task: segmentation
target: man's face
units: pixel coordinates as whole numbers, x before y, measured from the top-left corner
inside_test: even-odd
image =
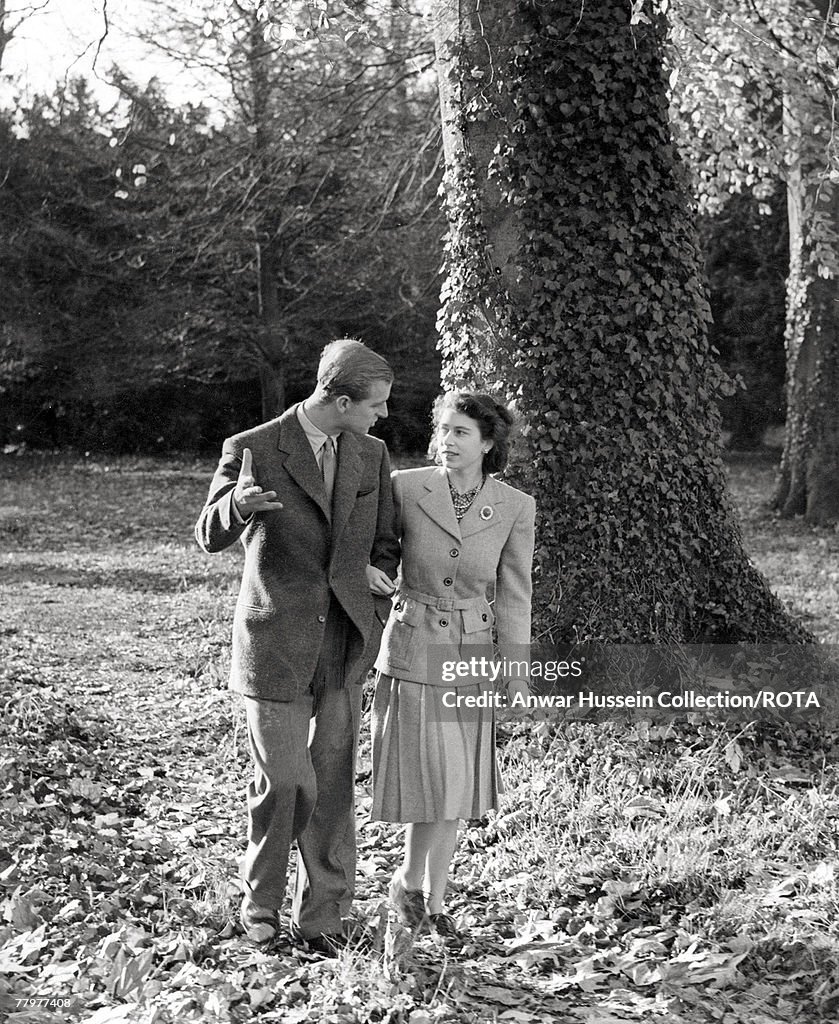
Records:
[[[391,382],[381,381],[374,381],[370,388],[367,397],[358,401],[354,401],[348,398],[342,398],[338,400],[342,416],[343,428],[357,434],[367,434],[379,419],[387,418],[388,414],[387,402],[389,398],[392,386]]]

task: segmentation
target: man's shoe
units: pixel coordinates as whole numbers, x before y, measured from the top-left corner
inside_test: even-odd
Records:
[[[401,923],[408,928],[417,928],[427,920],[424,897],[420,890],[411,890],[406,888],[398,876],[394,875],[391,881],[389,889],[389,902],[395,910]]]
[[[332,935],[323,934],[305,939],[301,937],[295,941],[304,951],[321,955],[330,958],[335,958],[347,944],[346,938],[339,933]]]
[[[456,942],[463,944],[465,940],[465,936],[458,930],[452,917],[445,913],[429,914],[429,920],[432,931],[445,940]]]
[[[347,948],[354,949],[364,949],[370,944],[371,938],[363,926],[355,922],[348,920],[343,923],[342,931],[335,933],[325,933],[309,938],[304,937],[296,925],[292,927],[291,935],[294,943],[305,951],[319,954],[323,956],[333,958],[338,956],[341,951]]]
[[[248,895],[243,897],[240,909],[240,921],[244,932],[248,939],[255,943],[262,944],[270,941],[277,936],[279,929],[279,921],[277,909],[263,907],[255,903]]]

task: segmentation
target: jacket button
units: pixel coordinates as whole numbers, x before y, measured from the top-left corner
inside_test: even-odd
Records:
[[[448,577],[443,580],[445,586],[451,586],[453,583],[453,579],[450,577]]]
[[[483,613],[482,615],[482,619],[484,622],[488,621],[488,617],[486,613]]]
[[[439,623],[442,627],[446,627],[448,624],[448,620],[446,619],[441,619],[440,618]]]
[[[317,620],[321,623],[323,623],[326,621],[326,617],[323,615],[319,615]]]
[[[397,611],[401,611],[402,609],[402,602],[398,602],[394,605],[394,609]]]
[[[450,550],[450,556],[454,558],[459,556],[460,551],[456,548],[454,548]]]

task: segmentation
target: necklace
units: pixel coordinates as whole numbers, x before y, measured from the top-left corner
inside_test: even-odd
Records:
[[[448,482],[456,517],[458,521],[462,520],[484,483],[484,477],[478,485],[467,492],[461,493],[456,490],[449,479]]]

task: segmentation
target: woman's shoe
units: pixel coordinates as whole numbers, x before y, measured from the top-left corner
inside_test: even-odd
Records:
[[[418,928],[427,918],[423,893],[419,890],[413,890],[407,889],[397,875],[393,875],[389,889],[389,900],[401,923],[408,928]]]
[[[443,939],[463,943],[466,937],[457,928],[453,918],[449,915],[443,912],[429,915],[429,919],[432,931]]]

